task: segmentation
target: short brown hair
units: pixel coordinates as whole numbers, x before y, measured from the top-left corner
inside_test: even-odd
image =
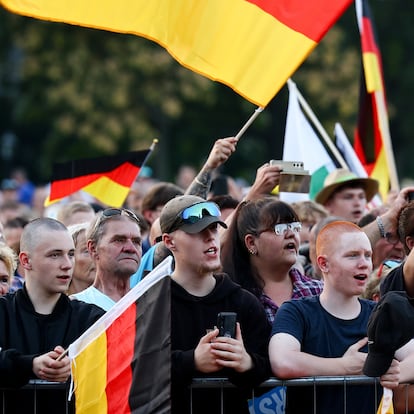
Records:
[[[414,202],[409,202],[401,211],[398,220],[398,236],[401,242],[403,243],[406,254],[409,254],[410,250],[406,243],[406,237],[410,236],[414,236]]]

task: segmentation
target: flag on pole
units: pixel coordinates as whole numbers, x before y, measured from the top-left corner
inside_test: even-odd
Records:
[[[130,188],[150,153],[151,149],[146,150],[130,152],[121,155],[75,160],[63,163],[56,163],[53,167],[53,171],[49,197],[45,202],[46,206],[78,191],[82,190],[92,195],[105,204],[114,207],[121,207],[123,204],[129,192]]]
[[[366,178],[368,175],[365,169],[357,155],[340,123],[336,123],[334,132],[336,139],[336,145],[339,151],[340,151],[348,166],[350,171],[354,172],[358,177]],[[383,203],[379,195],[377,194],[370,201],[367,206],[368,210],[379,206],[383,204]]]
[[[283,152],[283,160],[290,161],[302,161],[304,164],[304,169],[309,171],[311,175],[310,191],[307,197],[313,199],[323,186],[323,183],[327,175],[336,168],[335,162],[331,157],[305,115],[302,110],[298,98],[298,92],[295,82],[288,82],[289,94],[289,98]],[[286,200],[285,194],[282,198]]]
[[[377,411],[377,414],[394,414],[393,399],[393,393],[392,389],[384,388],[383,393],[380,404]]]
[[[361,79],[359,105],[358,124],[355,132],[354,143],[355,151],[369,176],[378,180],[380,184],[380,193],[384,199],[390,187],[390,181],[393,187],[398,187],[389,130],[383,75],[382,62],[369,5],[367,0],[356,0],[356,6],[358,25],[360,31],[363,63],[363,69]]]
[[[67,1],[45,0],[0,0],[0,4],[13,12],[37,18],[143,36],[160,44],[182,65],[209,78],[226,84],[248,100],[262,107],[266,106],[315,47],[329,29],[348,7],[353,0],[298,0],[280,1],[258,0],[106,0],[77,0]]]
[[[339,151],[340,151],[348,166],[350,171],[354,172],[357,176],[362,178],[369,177],[365,169],[357,155],[340,123],[335,124],[334,134],[336,138],[336,145]]]
[[[125,414],[134,413],[157,414],[170,413],[171,352],[170,345],[170,279],[172,258],[168,257],[119,301],[103,316],[69,347],[69,356],[72,368],[72,378],[71,397],[74,390],[77,414]]]

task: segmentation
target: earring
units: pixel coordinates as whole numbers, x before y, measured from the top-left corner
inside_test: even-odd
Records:
[[[257,255],[257,251],[253,249],[250,249],[248,250],[251,255]]]

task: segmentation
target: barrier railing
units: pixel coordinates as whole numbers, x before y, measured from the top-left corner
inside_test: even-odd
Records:
[[[31,380],[28,384],[20,388],[16,389],[5,388],[0,390],[0,414],[69,414],[74,413],[73,404],[68,402],[68,394],[69,388],[67,384],[63,383],[50,382],[41,380]]]
[[[53,413],[60,414],[69,414],[74,412],[72,405],[67,401],[68,391],[68,384],[54,383],[38,380],[34,380],[25,386],[19,389],[0,389],[0,414],[47,414],[42,407],[46,399],[53,405]],[[255,389],[257,393],[260,389],[261,394],[264,389],[272,389],[279,386],[294,387],[312,386],[315,390],[316,387],[331,386],[342,386],[345,394],[348,386],[353,385],[370,385],[379,386],[378,379],[362,376],[337,376],[333,377],[310,377],[286,380],[282,380],[275,378],[270,378]],[[223,411],[223,402],[226,396],[226,391],[230,388],[235,388],[233,384],[227,380],[222,378],[195,378],[190,387],[191,390],[214,389],[219,390],[221,398],[220,410],[212,409],[211,414],[230,414]],[[409,414],[408,407],[408,397],[407,397],[405,414]],[[251,396],[253,398],[256,396],[254,391]],[[374,409],[373,414],[377,413]]]

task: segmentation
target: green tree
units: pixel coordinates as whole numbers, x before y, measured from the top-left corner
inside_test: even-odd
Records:
[[[225,86],[207,79],[182,67],[159,46],[143,38],[62,24],[46,22],[15,15],[0,9],[0,141],[10,131],[17,138],[13,156],[8,165],[1,150],[4,177],[12,164],[25,166],[36,181],[49,181],[53,162],[109,154],[148,147],[155,137],[161,141],[149,162],[158,177],[171,180],[180,163],[188,163],[197,167],[201,164],[216,138],[236,134],[256,108]],[[356,121],[361,64],[360,40],[353,6],[351,6],[292,77],[328,133],[332,135],[334,122],[341,122],[351,140]],[[413,65],[406,50],[411,50],[413,43],[410,18],[414,11],[414,4],[399,1],[371,0],[383,58],[393,144],[400,176],[414,175],[414,168],[409,156],[412,144],[410,139],[413,83]],[[225,166],[225,172],[252,180],[258,166],[269,158],[281,158],[287,101],[287,88],[283,87],[239,142],[237,151]]]

